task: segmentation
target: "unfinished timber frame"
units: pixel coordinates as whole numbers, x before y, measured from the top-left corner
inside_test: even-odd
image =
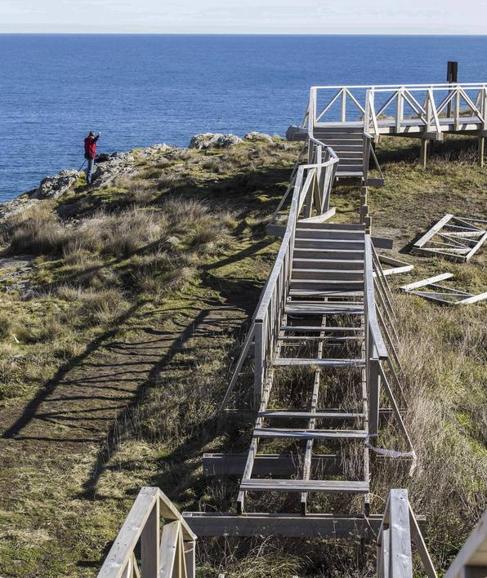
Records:
[[[476,303],[487,299],[487,292],[477,294],[473,294],[451,287],[439,284],[438,282],[450,279],[454,276],[452,273],[443,273],[436,276],[408,284],[399,288],[404,292],[418,296],[447,305],[466,305]]]
[[[412,248],[413,253],[429,256],[438,255],[451,260],[464,262],[468,262],[482,246],[487,239],[487,221],[480,218],[470,217],[458,217],[451,214],[447,214],[430,228],[422,237],[415,242]]]

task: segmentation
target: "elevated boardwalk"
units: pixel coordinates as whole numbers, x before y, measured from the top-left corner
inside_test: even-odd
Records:
[[[104,578],[195,577],[195,537],[238,536],[266,536],[377,539],[377,577],[413,578],[413,544],[417,550],[424,574],[431,578],[437,576],[405,489],[390,489],[384,513],[371,514],[370,498],[374,458],[410,460],[414,467],[415,453],[402,416],[407,403],[402,388],[393,300],[375,248],[366,211],[361,209],[359,222],[346,224],[329,222],[334,213],[330,200],[337,178],[353,178],[366,186],[371,142],[383,134],[441,138],[445,132],[476,133],[484,143],[487,92],[484,84],[395,87],[312,87],[306,119],[308,162],[297,167],[292,176],[290,208],[280,249],[254,315],[221,408],[223,413],[232,402],[241,403],[236,386],[247,358],[252,356],[254,365],[253,387],[245,387],[244,394],[253,408],[255,421],[247,453],[204,455],[203,462],[206,475],[237,476],[240,484],[233,512],[186,512],[181,516],[158,489],[143,489],[111,550],[99,575]],[[471,542],[448,576],[478,575],[462,573],[465,565],[484,565],[485,556],[475,557]],[[384,413],[395,422],[394,448],[379,447],[378,438]],[[474,543],[485,550],[485,533]],[[159,518],[168,520],[161,533]],[[332,93],[323,105],[323,92]]]

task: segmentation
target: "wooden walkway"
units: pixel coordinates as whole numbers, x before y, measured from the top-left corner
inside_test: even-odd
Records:
[[[236,385],[249,355],[254,359],[254,383],[247,395],[253,402],[255,421],[247,453],[204,455],[203,462],[207,475],[237,475],[240,480],[235,512],[185,512],[182,518],[158,489],[143,488],[99,575],[104,578],[135,577],[194,577],[195,537],[213,536],[359,537],[377,540],[377,575],[381,578],[413,578],[412,544],[416,547],[425,575],[437,578],[406,490],[391,489],[383,515],[370,513],[371,456],[416,459],[402,415],[406,402],[401,385],[402,368],[397,352],[398,339],[390,290],[376,251],[364,205],[356,224],[330,224],[334,211],[329,205],[333,187],[338,178],[357,178],[366,186],[371,141],[383,134],[420,135],[422,139],[441,138],[445,132],[477,133],[482,147],[486,132],[487,84],[384,87],[312,87],[306,123],[308,163],[296,167],[289,190],[293,195],[279,253],[263,292],[222,405],[222,412],[238,397]],[[385,412],[394,419],[401,448],[379,448],[380,416]],[[461,576],[462,564],[485,563],[471,554],[471,547],[448,576]],[[160,532],[160,516],[170,521]],[[334,513],[330,513],[330,494],[334,499]],[[140,563],[135,555],[140,541]]]

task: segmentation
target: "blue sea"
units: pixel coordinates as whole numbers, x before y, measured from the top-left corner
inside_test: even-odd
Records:
[[[240,135],[252,130],[283,134],[288,125],[302,121],[309,87],[314,84],[368,84],[445,82],[447,60],[459,61],[459,80],[466,82],[487,81],[487,37],[407,36],[216,36],[158,35],[0,35],[0,202],[36,186],[42,177],[65,168],[79,168],[83,160],[82,141],[88,130],[101,131],[99,151],[108,152],[161,143],[186,146],[193,134],[204,132],[230,132]]]

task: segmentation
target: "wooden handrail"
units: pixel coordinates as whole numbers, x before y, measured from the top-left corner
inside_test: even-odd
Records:
[[[365,277],[365,296],[366,320],[372,342],[370,351],[376,351],[376,355],[379,360],[384,360],[388,358],[388,352],[384,342],[377,317],[373,271],[372,241],[369,235],[365,235],[365,251],[364,255]]]
[[[160,578],[164,576],[171,577],[173,567],[178,568],[180,578],[194,578],[195,572],[194,556],[196,536],[180,513],[165,494],[158,487],[142,487],[98,574],[98,578],[135,578],[140,575],[144,578]],[[140,540],[141,547],[140,571],[135,553],[136,547]],[[161,516],[167,523],[163,528],[161,540],[160,523]]]
[[[377,578],[413,578],[413,565],[412,544],[416,546],[424,572],[429,578],[437,578],[436,572],[425,543],[417,521],[408,499],[408,491],[404,489],[394,489],[390,490],[377,540],[378,551],[377,570]]]

